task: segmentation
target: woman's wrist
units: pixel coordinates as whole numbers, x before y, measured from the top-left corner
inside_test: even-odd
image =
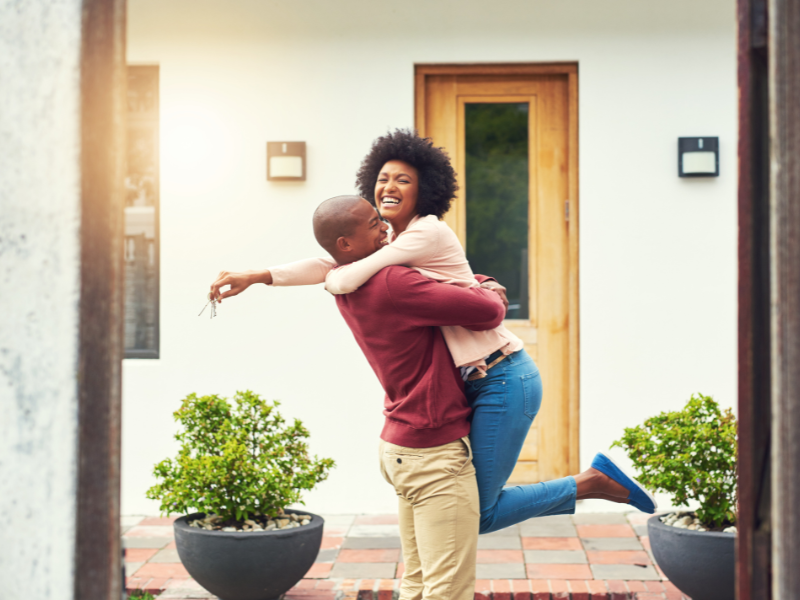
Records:
[[[262,283],[266,285],[272,285],[273,281],[272,275],[269,269],[262,270],[254,270],[249,272],[249,276],[251,284],[256,283]]]

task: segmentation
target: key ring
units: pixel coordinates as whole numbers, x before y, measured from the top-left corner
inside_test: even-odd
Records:
[[[201,316],[210,303],[211,306],[210,313],[210,318],[213,319],[216,315],[216,310],[217,300],[213,297],[210,291],[207,297],[208,297],[208,301],[198,315]]]

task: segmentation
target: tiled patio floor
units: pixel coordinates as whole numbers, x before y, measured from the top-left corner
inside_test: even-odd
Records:
[[[588,513],[575,515],[533,519],[516,526],[480,537],[478,546],[476,600],[627,600],[680,600],[684,597],[659,571],[650,552],[645,522],[648,516],[641,513]],[[396,598],[403,567],[396,515],[346,516],[325,516],[325,531],[319,556],[305,578],[287,594],[287,600],[391,600]],[[181,564],[173,540],[172,519],[125,517],[123,521],[123,544],[127,550],[126,560],[128,589],[146,589],[161,599],[187,598],[206,599],[215,598],[192,580]]]

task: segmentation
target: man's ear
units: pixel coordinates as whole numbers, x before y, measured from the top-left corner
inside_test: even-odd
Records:
[[[336,247],[339,252],[349,252],[353,249],[346,237],[342,236],[336,239]]]

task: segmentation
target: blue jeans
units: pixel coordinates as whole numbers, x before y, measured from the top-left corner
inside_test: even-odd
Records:
[[[568,477],[534,484],[504,487],[515,466],[530,427],[540,407],[542,396],[542,384],[538,369],[528,354],[522,350],[508,356],[488,371],[485,378],[465,382],[465,392],[473,410],[470,438],[480,498],[480,533],[489,533],[534,517],[574,513],[577,489],[574,477]]]

